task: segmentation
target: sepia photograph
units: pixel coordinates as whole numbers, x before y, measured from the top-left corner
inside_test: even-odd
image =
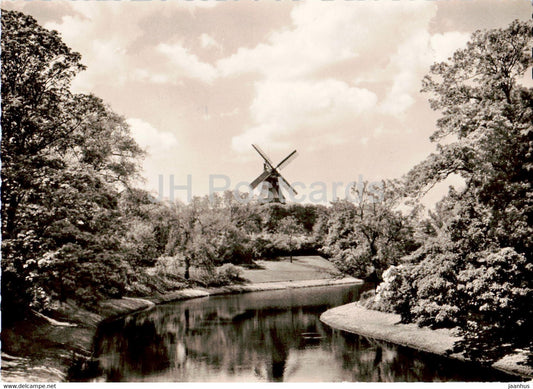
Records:
[[[117,0],[1,0],[1,381],[4,389],[54,389],[66,385],[128,383],[139,385],[256,383],[411,383],[530,388],[533,372],[533,8],[530,0]]]

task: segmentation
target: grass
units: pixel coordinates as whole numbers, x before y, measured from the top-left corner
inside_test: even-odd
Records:
[[[291,264],[289,257],[283,257],[276,260],[258,260],[254,262],[259,266],[255,269],[244,269],[243,274],[243,278],[252,283],[257,283],[287,281],[316,280],[341,277],[341,274],[333,264],[320,256],[294,256]]]

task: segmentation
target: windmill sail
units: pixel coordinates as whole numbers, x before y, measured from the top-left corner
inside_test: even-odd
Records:
[[[286,186],[294,195],[295,195],[299,194],[297,192],[290,184],[285,178],[280,175],[279,178]]]
[[[255,179],[250,185],[251,188],[254,189],[267,178],[271,175],[271,171],[265,171]]]
[[[274,169],[274,165],[272,161],[260,147],[256,145],[252,144],[252,146],[268,164],[270,167],[270,168]]]
[[[280,175],[279,171],[290,163],[298,154],[296,149],[287,156],[275,167],[272,160],[267,155],[259,146],[252,144],[252,146],[262,158],[264,161],[264,170],[255,180],[251,182],[250,186],[252,190],[262,183],[265,183],[268,194],[266,197],[266,201],[271,202],[278,202],[285,203],[285,198],[282,192],[282,187],[296,195],[296,191],[285,178]]]
[[[294,159],[298,156],[298,152],[295,150],[290,154],[276,166],[276,170],[277,169],[281,170],[282,169],[286,166]]]

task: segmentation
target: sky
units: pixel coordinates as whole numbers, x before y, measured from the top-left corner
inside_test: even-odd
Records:
[[[136,140],[148,153],[143,163],[144,187],[157,195],[186,199],[188,190],[181,189],[170,190],[171,179],[175,186],[186,186],[190,176],[191,195],[205,195],[212,189],[246,189],[239,183],[250,182],[263,171],[262,159],[250,146],[257,143],[276,163],[296,148],[300,155],[281,172],[300,192],[296,200],[325,202],[342,197],[349,182],[401,177],[436,148],[429,140],[440,113],[430,110],[427,95],[420,93],[422,79],[434,62],[447,60],[456,49],[463,48],[474,30],[507,26],[514,19],[527,20],[531,15],[531,2],[522,0],[276,1],[176,1],[42,1],[2,0],[2,8],[18,10],[31,15],[45,28],[57,30],[67,45],[81,54],[87,69],[74,79],[72,87],[75,92],[96,94],[126,119]],[[444,186],[428,196],[428,201],[441,197]]]

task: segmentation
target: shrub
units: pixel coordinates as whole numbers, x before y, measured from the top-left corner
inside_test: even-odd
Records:
[[[522,254],[518,253],[512,248],[506,247],[492,253],[488,252],[478,253],[476,260],[469,264],[458,275],[458,296],[461,300],[464,307],[462,314],[465,322],[462,329],[463,340],[456,345],[456,351],[464,351],[468,357],[486,361],[494,360],[517,348],[532,350],[533,346],[531,332],[533,317],[533,307],[531,303],[533,296],[532,280],[533,276],[533,264]],[[533,362],[530,355],[529,364]]]
[[[160,257],[156,260],[155,265],[155,273],[165,275],[175,275],[177,276],[182,274],[183,260],[180,256],[163,256],[165,257]]]
[[[411,304],[415,301],[414,297],[415,291],[411,282],[411,275],[412,267],[406,265],[390,266],[383,274],[383,282],[378,285],[375,296],[369,307],[370,308],[386,312],[392,312],[400,314],[402,322],[410,322],[412,318]]]
[[[192,279],[205,287],[219,287],[237,283],[243,281],[242,275],[243,269],[230,263],[227,263],[217,268],[209,269],[201,268],[197,269],[191,273],[191,279]]]
[[[243,274],[243,269],[230,263],[226,263],[217,269],[216,272],[219,280],[227,282],[228,284],[238,282],[243,280],[242,276]]]
[[[375,273],[375,269],[371,262],[367,251],[358,247],[356,248],[349,248],[342,250],[337,250],[333,255],[331,262],[335,264],[340,271],[355,277],[366,279]]]
[[[403,322],[415,322],[421,325],[436,327],[454,327],[457,323],[459,309],[455,304],[456,278],[454,269],[458,259],[452,254],[446,255],[438,254],[436,255],[429,255],[421,262],[417,264],[407,264],[389,267],[383,274],[384,281],[378,286],[373,305],[374,309],[385,311],[390,311],[400,314]]]

